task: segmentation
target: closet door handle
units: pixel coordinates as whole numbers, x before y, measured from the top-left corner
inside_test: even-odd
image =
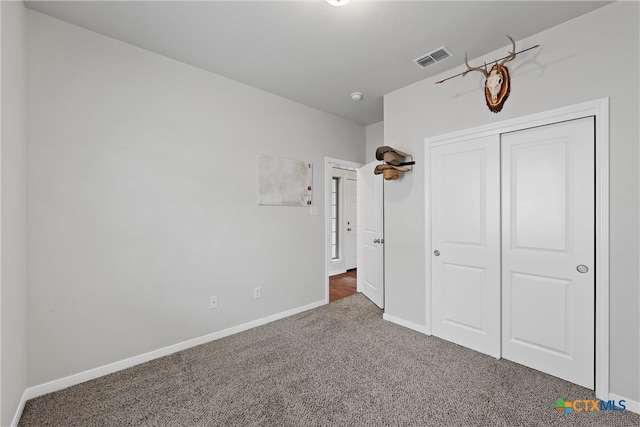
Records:
[[[438,250],[434,250],[434,252],[433,252],[436,257],[440,256],[440,251]]]
[[[588,272],[589,270],[589,268],[585,265],[581,264],[576,267],[576,270],[580,273],[584,274]]]

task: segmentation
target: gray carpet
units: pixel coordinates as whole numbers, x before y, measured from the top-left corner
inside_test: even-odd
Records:
[[[358,294],[331,304],[75,386],[28,401],[19,425],[26,426],[433,426],[501,426],[532,425],[640,426],[640,415],[629,412],[571,412],[566,416],[554,409],[558,396],[570,401],[577,399],[596,399],[591,391],[511,362],[492,358],[433,337],[429,337],[382,320],[382,312],[363,296]]]

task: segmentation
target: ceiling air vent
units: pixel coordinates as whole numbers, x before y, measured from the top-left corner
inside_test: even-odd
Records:
[[[420,68],[425,68],[435,64],[449,58],[453,56],[450,50],[444,46],[443,46],[438,49],[413,60]]]

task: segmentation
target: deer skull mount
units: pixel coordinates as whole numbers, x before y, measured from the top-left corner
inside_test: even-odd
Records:
[[[483,67],[472,67],[468,64],[467,55],[465,52],[465,63],[467,66],[467,70],[461,74],[464,77],[468,73],[472,71],[482,72],[485,77],[485,96],[487,105],[492,112],[496,113],[500,112],[510,92],[510,79],[508,70],[504,64],[515,59],[516,55],[515,41],[509,36],[507,36],[512,43],[513,48],[509,55],[501,61],[496,63],[488,72],[486,62]]]

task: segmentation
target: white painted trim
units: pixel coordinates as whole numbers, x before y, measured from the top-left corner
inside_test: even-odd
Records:
[[[426,335],[431,335],[431,333],[427,331],[426,326],[422,325],[402,319],[398,317],[384,313],[383,315],[383,319],[392,323],[394,323],[412,330],[422,333]]]
[[[26,389],[23,400],[27,400],[107,375],[122,370],[190,348],[213,341],[257,327],[287,317],[325,305],[326,301],[322,300],[263,318],[252,321],[223,330],[166,347],[106,365],[75,374],[32,387]]]
[[[640,402],[634,401],[618,395],[612,393],[608,395],[610,397],[606,400],[614,400],[617,402],[621,400],[625,401],[626,410],[633,412],[637,414],[640,414]],[[605,399],[600,399],[603,400]]]
[[[17,427],[18,425],[24,410],[26,403],[27,399],[28,400],[27,396],[27,392],[25,390],[22,397],[20,402],[13,419],[11,423],[11,427]]]
[[[330,234],[331,226],[330,220],[331,216],[330,208],[331,206],[331,198],[330,200],[331,189],[328,177],[330,174],[330,168],[333,166],[340,166],[358,169],[363,165],[359,163],[333,158],[325,157],[324,171],[323,182],[324,180],[325,198],[325,205],[324,216],[325,230],[324,234],[325,244],[324,270],[325,290],[325,303],[329,303],[329,276],[337,273],[329,272],[329,266],[331,242]],[[356,207],[359,211],[359,206]]]
[[[425,289],[425,330],[427,335],[432,335],[432,315],[431,311],[432,297],[432,291],[431,282],[432,272],[431,255],[432,251],[431,242],[431,217],[430,213],[431,199],[430,183],[431,161],[430,146],[425,139],[424,160],[424,168],[425,172],[423,177],[424,181],[424,189],[425,193],[424,206],[425,246],[425,258],[424,262],[425,278],[427,285]]]
[[[609,256],[610,252],[609,241],[609,97],[596,100],[485,125],[425,139],[425,165],[430,164],[429,147],[459,142],[467,139],[505,133],[570,120],[591,116],[595,116],[595,154],[596,158],[595,171],[596,181],[595,185],[596,231],[596,276],[595,369],[595,395],[602,400],[606,400],[609,395],[609,286]],[[431,281],[431,246],[430,222],[425,222],[425,296],[425,324],[430,325],[431,319]],[[430,186],[429,176],[425,173],[425,221],[429,221],[430,203],[428,190]]]
[[[595,157],[595,181],[595,212],[596,228],[595,233],[596,243],[596,288],[595,355],[596,363],[595,370],[596,396],[609,396],[610,354],[610,343],[609,339],[610,327],[609,301],[610,295],[610,268],[609,259],[610,255],[609,216],[609,99],[606,98],[593,107],[595,119]]]

